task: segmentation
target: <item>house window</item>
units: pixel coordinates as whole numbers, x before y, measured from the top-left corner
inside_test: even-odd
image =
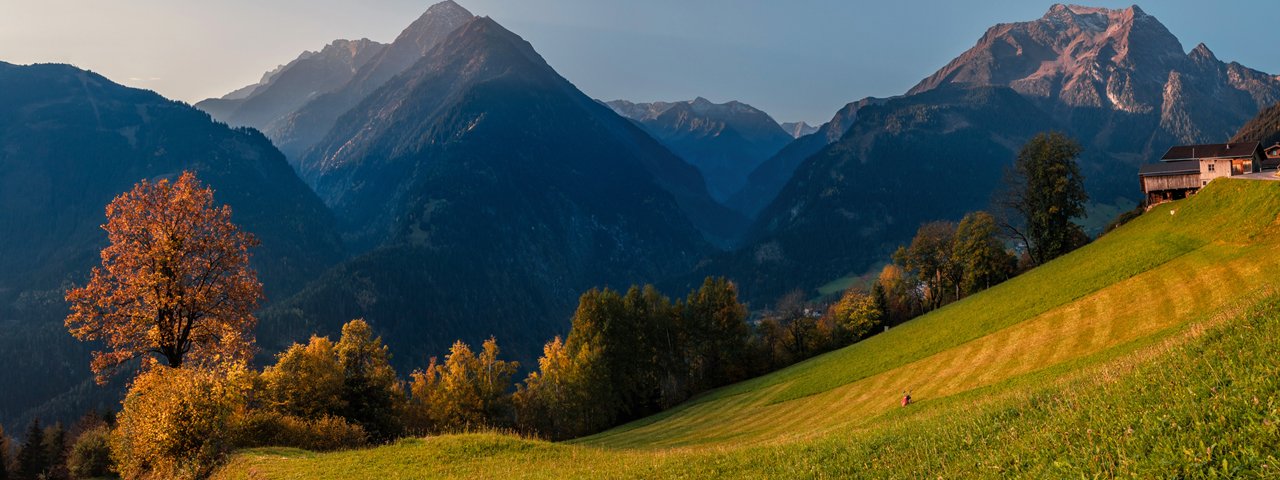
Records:
[[[1210,172],[1214,172],[1215,170],[1215,164],[1213,163],[1209,163],[1207,167],[1207,171]]]

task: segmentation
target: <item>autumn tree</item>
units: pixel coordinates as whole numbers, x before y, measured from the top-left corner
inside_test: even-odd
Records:
[[[874,287],[883,295],[884,301],[883,310],[887,324],[897,324],[910,319],[917,315],[920,310],[922,301],[920,297],[915,279],[908,277],[907,273],[898,265],[890,264],[884,267],[878,276]]]
[[[248,358],[252,347],[252,331],[256,323],[252,313],[262,296],[262,288],[249,264],[249,248],[258,244],[253,236],[238,229],[231,221],[232,212],[228,206],[215,206],[212,190],[203,186],[190,171],[184,173],[176,180],[142,181],[131,190],[115,198],[106,208],[108,246],[101,251],[101,266],[94,268],[87,286],[69,289],[66,298],[72,308],[65,325],[76,338],[87,341],[103,340],[106,350],[95,352],[91,366],[101,384],[117,367],[133,359],[156,355],[171,367]]]
[[[1083,149],[1076,141],[1059,132],[1041,133],[1026,143],[1019,152],[1012,168],[1006,172],[1005,187],[995,201],[1002,208],[1001,223],[1009,235],[1023,242],[1034,265],[1040,265],[1066,253],[1087,241],[1087,236],[1073,220],[1083,216],[1088,198],[1077,160]]]
[[[294,344],[278,355],[276,364],[265,369],[261,376],[263,387],[262,401],[269,408],[283,414],[312,419],[330,415],[340,415],[346,407],[344,395],[345,381],[344,371],[339,361],[335,344],[327,337],[312,336],[307,345]]]
[[[513,398],[516,410],[516,423],[523,431],[556,440],[568,439],[607,428],[612,420],[613,412],[609,405],[596,400],[602,387],[608,380],[600,359],[601,352],[589,344],[579,346],[572,354],[558,335],[545,345],[537,370],[530,372],[524,382],[518,386]]]
[[[508,391],[512,376],[518,367],[518,363],[499,360],[499,349],[494,337],[483,343],[483,349],[478,357],[462,340],[454,343],[443,365],[433,358],[427,368],[413,373],[410,388],[412,398],[409,417],[413,419],[412,426],[416,433],[433,433],[459,431],[471,428],[499,426],[509,418],[510,398]]]
[[[511,392],[512,378],[519,368],[519,362],[499,360],[499,356],[501,351],[495,338],[491,337],[483,343],[478,360],[479,368],[476,382],[481,400],[481,409],[488,418],[489,424],[499,424],[498,420],[504,420],[508,418],[512,407]]]
[[[119,474],[125,479],[142,478],[189,479],[207,478],[211,472],[233,448],[233,418],[244,410],[251,385],[249,372],[240,362],[207,368],[157,368],[144,371],[135,378],[123,402],[111,440],[111,453]]]
[[[863,338],[883,321],[883,304],[873,295],[864,293],[854,288],[847,289],[838,301],[829,307],[828,311],[821,321],[821,325],[826,337],[832,342],[830,348],[838,348]]]

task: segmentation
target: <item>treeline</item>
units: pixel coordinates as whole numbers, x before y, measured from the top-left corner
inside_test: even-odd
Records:
[[[1020,271],[1018,257],[1005,247],[995,220],[991,214],[981,211],[968,214],[958,223],[942,221],[928,223],[921,226],[909,245],[900,247],[893,255],[893,263],[882,272],[876,287],[885,293],[892,305],[891,316],[900,321],[941,307],[1007,280]]]
[[[103,414],[92,412],[83,417],[68,430],[60,423],[43,427],[38,419],[33,420],[26,429],[21,443],[16,442],[0,428],[0,479],[29,480],[62,480],[76,478],[96,478],[111,475],[109,451],[107,444],[112,418],[109,413]]]
[[[278,353],[275,363],[256,371],[239,362],[170,368],[153,361],[134,379],[117,418],[100,422],[88,435],[72,438],[71,461],[50,455],[39,471],[46,472],[115,472],[127,478],[153,476],[194,478],[209,473],[230,450],[264,446],[287,446],[319,451],[352,448],[391,441],[400,437],[495,429],[558,440],[590,434],[666,409],[702,392],[748,378],[860,339],[882,321],[882,300],[852,292],[821,316],[806,313],[783,323],[790,325],[812,320],[814,327],[799,343],[778,327],[781,317],[773,316],[753,325],[733,283],[722,278],[707,278],[699,288],[674,301],[651,286],[633,286],[626,292],[597,288],[582,294],[567,335],[547,342],[537,366],[520,382],[515,377],[519,364],[502,359],[497,341],[491,338],[475,349],[459,340],[442,359],[431,359],[428,366],[402,377],[391,367],[389,350],[363,319],[346,323],[338,340],[317,336]],[[27,435],[28,439],[56,445],[49,435]]]
[[[882,307],[871,297],[853,295],[814,321],[815,327],[802,344],[780,341],[774,318],[753,326],[732,282],[721,278],[707,278],[701,286],[674,302],[652,286],[633,286],[625,292],[597,288],[582,294],[567,335],[547,342],[537,366],[519,383],[514,377],[519,364],[501,359],[498,343],[492,337],[477,349],[459,340],[442,360],[433,358],[427,367],[400,379],[390,365],[386,349],[361,319],[347,324],[338,343],[319,336],[286,350],[253,381],[256,411],[257,434],[246,436],[250,444],[290,445],[295,440],[271,434],[280,419],[343,421],[359,432],[348,435],[379,443],[404,435],[426,435],[480,429],[504,429],[550,439],[565,439],[593,433],[667,409],[701,392],[742,380],[861,338],[880,322]]]
[[[523,432],[553,439],[564,439],[591,433],[668,408],[698,393],[740,380],[759,372],[753,360],[755,350],[746,307],[738,301],[736,286],[727,280],[710,278],[685,298],[673,302],[651,286],[630,288],[626,293],[609,290],[592,290],[582,295],[569,332],[564,339],[557,337],[546,345],[538,366],[517,388],[514,397],[516,427]]]
[[[968,213],[959,223],[940,221],[922,224],[909,244],[898,248],[892,257],[892,263],[883,269],[872,289],[872,296],[882,299],[887,324],[897,324],[991,287],[1020,273],[1055,259],[1088,243],[1090,239],[1074,220],[1084,215],[1087,196],[1076,159],[1082,148],[1072,139],[1054,131],[1038,135],[1025,144],[1005,176],[1005,186],[992,200],[998,214],[981,211]],[[1008,249],[1005,239],[1012,240],[1021,251]]]

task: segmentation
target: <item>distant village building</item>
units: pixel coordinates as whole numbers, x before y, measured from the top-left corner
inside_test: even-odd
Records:
[[[1280,163],[1280,144],[1268,148],[1265,153],[1259,142],[1174,146],[1161,159],[1160,163],[1144,165],[1139,169],[1139,176],[1148,205],[1183,198],[1194,193],[1216,178],[1243,175],[1268,170],[1275,170]],[[1275,157],[1270,156],[1274,150]]]

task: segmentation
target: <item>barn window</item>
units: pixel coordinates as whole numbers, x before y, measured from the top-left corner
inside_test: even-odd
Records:
[[[1208,172],[1214,172],[1215,170],[1215,164],[1213,163],[1209,163],[1207,167]]]

